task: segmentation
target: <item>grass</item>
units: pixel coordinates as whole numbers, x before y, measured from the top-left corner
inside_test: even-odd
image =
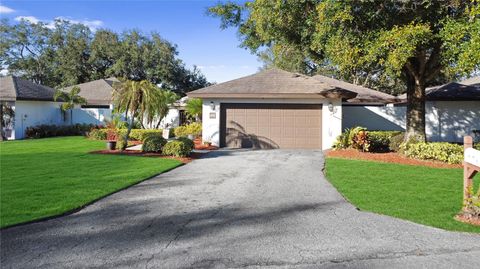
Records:
[[[452,218],[460,211],[462,204],[463,182],[463,169],[444,169],[376,162],[333,158],[327,158],[326,163],[326,175],[330,182],[352,203],[362,210],[370,211],[403,219],[418,223],[448,230],[480,233],[480,227],[457,222]],[[479,175],[475,179],[478,188]]]
[[[181,162],[171,159],[93,154],[87,152],[106,148],[103,141],[93,141],[80,137],[59,137],[42,139],[0,142],[0,227],[5,227],[42,218],[58,215],[81,207],[86,204],[111,193],[139,182],[147,178],[179,166]]]

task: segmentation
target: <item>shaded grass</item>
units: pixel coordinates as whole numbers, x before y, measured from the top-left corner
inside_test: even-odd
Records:
[[[171,159],[92,154],[87,152],[106,148],[103,141],[93,141],[80,137],[60,137],[43,139],[0,142],[0,226],[3,227],[56,215],[75,209],[106,195],[136,183],[144,179],[179,166],[181,162]]]
[[[362,210],[370,211],[412,221],[418,223],[449,230],[480,233],[480,227],[457,222],[453,218],[460,210],[462,205],[463,185],[463,169],[444,169],[376,162],[333,158],[326,158],[326,175],[330,182],[352,203]],[[478,174],[475,179],[477,189],[479,178]]]

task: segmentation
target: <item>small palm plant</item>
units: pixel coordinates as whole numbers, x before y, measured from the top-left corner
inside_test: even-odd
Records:
[[[125,113],[130,116],[130,123],[129,121],[127,132],[123,138],[124,140],[122,145],[127,145],[129,136],[134,124],[136,118],[140,118],[147,121],[150,125],[156,118],[165,114],[164,109],[166,106],[168,111],[168,102],[173,96],[150,82],[145,80],[141,81],[122,80],[119,82],[114,84],[113,101],[115,110],[120,113]]]
[[[60,100],[64,102],[59,106],[63,113],[70,111],[70,124],[73,125],[73,108],[77,105],[83,105],[87,104],[87,103],[86,99],[79,95],[79,94],[81,90],[78,86],[74,86],[69,92],[60,90],[58,88],[55,92],[54,97],[54,101]]]
[[[201,118],[202,110],[202,100],[197,98],[193,98],[188,100],[187,101],[185,109],[188,116],[192,118],[197,122],[199,122]]]

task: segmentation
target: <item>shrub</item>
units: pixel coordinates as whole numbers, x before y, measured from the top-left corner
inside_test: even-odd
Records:
[[[161,136],[162,134],[162,130],[160,129],[132,129],[128,139],[138,141],[143,141],[146,137],[152,135],[156,135]],[[99,140],[106,140],[107,138],[108,129],[102,128],[104,129],[93,129],[88,133],[88,137],[92,139]],[[122,138],[126,135],[127,129],[118,129],[116,130],[118,138]]]
[[[45,125],[31,126],[26,128],[25,133],[27,138],[40,138],[60,136],[66,136],[85,135],[90,132],[93,128],[97,128],[98,126],[91,124],[77,124],[73,125],[64,125],[66,126],[58,125]]]
[[[457,144],[453,144],[445,142],[433,142],[429,143],[421,142],[419,143],[406,143],[401,146],[404,153],[407,157],[418,159],[427,160],[436,160],[453,164],[460,164],[463,160],[463,146]]]
[[[401,151],[401,146],[404,141],[405,137],[405,133],[401,133],[392,137],[391,138],[388,146],[390,151],[398,152]]]
[[[474,146],[475,149],[480,150],[480,143],[476,143]]]
[[[348,129],[347,127],[343,133],[339,135],[334,143],[333,148],[336,149],[346,149],[350,147],[351,145],[351,141],[349,140],[351,129]]]
[[[181,126],[177,126],[179,127],[174,128],[174,135],[177,137],[185,137],[189,135],[194,135],[196,136],[201,135],[202,130],[202,126],[201,123],[190,123],[192,124]]]
[[[87,133],[87,137],[90,139],[97,140],[106,140],[107,136],[107,134],[106,129],[102,129],[94,128]]]
[[[124,139],[120,138],[118,140],[117,138],[116,145],[116,149],[119,150],[124,150],[127,148],[128,144],[125,143]]]
[[[189,150],[193,150],[195,145],[194,146],[194,142],[190,139],[186,137],[181,137],[176,140],[178,140],[183,142],[191,149]]]
[[[356,127],[351,129],[346,129],[344,133],[339,136],[333,146],[336,149],[340,149],[353,148],[358,149],[364,151],[369,151],[370,144],[368,140],[368,133],[364,127]]]
[[[143,142],[142,149],[143,152],[161,152],[163,147],[167,143],[166,139],[165,139],[161,136],[151,134],[145,138]]]
[[[166,155],[178,157],[184,157],[190,155],[191,151],[191,149],[185,142],[178,140],[173,140],[168,142],[164,145],[164,146],[162,151],[164,155]]]
[[[375,152],[386,152],[391,150],[390,148],[390,144],[392,140],[392,138],[398,135],[402,135],[402,139],[403,137],[403,133],[399,131],[369,131],[368,133],[368,137],[370,144],[370,151]]]

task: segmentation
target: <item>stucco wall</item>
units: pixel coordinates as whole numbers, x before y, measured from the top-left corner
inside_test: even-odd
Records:
[[[15,139],[20,139],[24,138],[26,128],[30,126],[34,126],[44,124],[51,124],[60,125],[64,124],[63,121],[61,111],[59,107],[59,103],[54,102],[36,101],[15,101]]]
[[[323,149],[331,148],[337,136],[341,133],[342,127],[342,107],[340,99],[261,99],[204,99],[203,101],[202,126],[203,124],[202,136],[204,141],[208,141],[217,146],[220,144],[220,111],[222,103],[281,103],[304,104],[323,104],[322,117],[323,128],[322,129],[322,145]],[[329,112],[328,105],[331,101],[333,105],[333,111]],[[212,110],[212,101],[215,106],[215,110]],[[215,117],[210,117],[212,112]]]
[[[426,103],[426,128],[427,140],[432,141],[462,142],[465,135],[472,135],[472,130],[480,129],[480,101],[459,101],[455,102],[449,101],[432,101]],[[343,120],[342,129],[358,126],[362,126],[372,130],[405,130],[406,124],[406,106],[402,105],[400,106],[344,106],[343,111]]]
[[[73,124],[86,124],[105,125],[105,121],[111,120],[112,114],[112,109],[106,108],[75,108],[72,113],[73,119]],[[67,112],[66,124],[70,124],[69,116],[69,112]]]

